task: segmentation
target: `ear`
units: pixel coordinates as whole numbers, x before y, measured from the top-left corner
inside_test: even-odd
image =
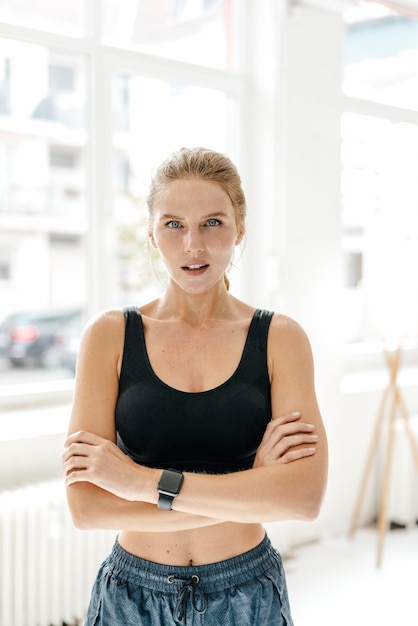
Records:
[[[149,231],[148,233],[148,237],[151,244],[154,248],[158,248],[157,247],[152,231]]]
[[[243,224],[239,224],[238,227],[238,233],[235,245],[239,245],[242,241],[243,238],[245,234],[245,227]]]

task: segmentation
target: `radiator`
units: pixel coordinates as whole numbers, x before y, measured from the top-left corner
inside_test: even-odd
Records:
[[[110,551],[115,538],[115,531],[82,531],[74,528],[67,508],[64,484],[60,481],[48,481],[0,493],[0,626],[58,626],[81,623],[85,613],[94,579],[100,564]]]

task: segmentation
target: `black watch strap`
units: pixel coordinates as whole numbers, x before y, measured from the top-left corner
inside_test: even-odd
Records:
[[[159,493],[158,506],[158,508],[164,510],[169,511],[172,509],[172,505],[174,497],[174,496],[161,493]]]
[[[168,470],[163,470],[157,487],[159,495],[158,504],[158,508],[165,510],[171,510],[173,499],[179,494],[184,478],[183,474],[180,470],[166,469]]]

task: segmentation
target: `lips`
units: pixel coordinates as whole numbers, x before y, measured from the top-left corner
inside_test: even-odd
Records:
[[[192,272],[195,273],[200,272],[206,269],[210,265],[206,264],[202,263],[203,264],[191,264],[182,266],[182,269],[188,272]]]

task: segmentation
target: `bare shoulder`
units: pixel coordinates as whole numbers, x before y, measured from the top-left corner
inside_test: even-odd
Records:
[[[111,440],[115,440],[114,413],[118,390],[118,366],[123,352],[124,338],[124,315],[122,310],[115,309],[102,312],[90,319],[85,328],[82,338],[76,366],[76,382],[70,421],[69,432],[84,430],[95,433]]]
[[[89,352],[90,356],[99,359],[104,355],[108,356],[113,355],[118,359],[123,347],[125,328],[124,314],[122,309],[110,309],[101,312],[90,319],[86,325],[83,332],[80,349],[81,353]]]
[[[269,335],[273,342],[278,341],[286,343],[296,341],[309,342],[308,337],[304,329],[297,321],[290,317],[279,313],[275,313],[272,318]]]
[[[312,355],[310,343],[308,336],[303,327],[295,320],[283,314],[275,313],[271,322],[268,341],[268,348],[269,360],[277,364],[286,363],[303,360],[307,361],[308,363],[312,361]]]
[[[84,334],[92,337],[93,338],[97,337],[102,339],[111,338],[116,336],[124,332],[125,324],[124,314],[122,309],[109,309],[100,312],[94,316],[88,321],[84,330]]]

